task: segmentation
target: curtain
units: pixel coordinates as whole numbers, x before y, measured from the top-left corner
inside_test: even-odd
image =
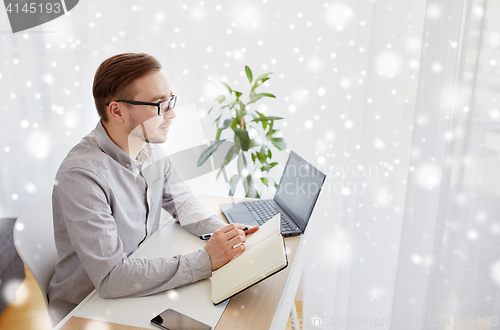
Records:
[[[344,29],[338,33],[351,33],[350,40],[356,44],[369,40],[369,57],[362,59],[355,47],[342,47],[337,57],[345,69],[352,61],[357,69],[367,65],[366,83],[351,101],[335,100],[333,104],[351,121],[349,130],[337,125],[334,167],[338,174],[332,180],[345,186],[348,179],[366,185],[364,192],[346,191],[344,195],[331,199],[321,224],[316,227],[309,251],[328,251],[324,253],[313,253],[304,272],[303,323],[305,328],[368,329],[497,329],[499,322],[499,248],[500,222],[498,216],[499,195],[498,184],[499,175],[498,104],[500,78],[498,68],[500,37],[498,26],[499,2],[487,1],[380,1],[357,8],[349,1],[345,6],[371,24],[367,33],[358,26]],[[346,172],[349,165],[366,168],[372,166],[379,170]]]

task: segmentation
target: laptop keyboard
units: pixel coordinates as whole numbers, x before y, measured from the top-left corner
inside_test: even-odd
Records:
[[[260,225],[264,224],[268,220],[277,214],[280,213],[279,210],[274,207],[270,201],[264,200],[263,201],[259,201],[245,202],[243,203],[247,208],[253,215],[259,224]],[[281,231],[286,232],[294,230],[298,228],[293,224],[290,221],[285,215],[281,213]]]

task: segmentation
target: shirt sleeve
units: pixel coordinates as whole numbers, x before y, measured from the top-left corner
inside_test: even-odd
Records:
[[[211,276],[211,265],[209,256],[204,248],[186,255],[180,255],[170,258],[139,259],[127,257],[123,249],[123,243],[117,232],[117,226],[107,197],[106,184],[93,172],[81,169],[74,169],[66,172],[59,180],[57,188],[54,192],[54,200],[60,207],[68,233],[71,244],[79,258],[81,263],[100,296],[106,298],[130,297],[147,295],[188,284]]]
[[[228,224],[215,216],[198,222],[187,224],[181,227],[194,235],[198,236],[210,233],[212,233],[216,230]]]
[[[179,221],[182,227],[194,235],[200,235],[213,232],[217,229],[228,224],[217,217],[191,193],[191,191],[187,185],[181,181],[169,159],[165,158],[166,163],[165,168],[165,180],[163,192],[163,199],[162,208]]]

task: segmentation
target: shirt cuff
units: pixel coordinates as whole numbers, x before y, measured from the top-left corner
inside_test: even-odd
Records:
[[[182,226],[182,228],[193,234],[197,236],[209,233],[213,233],[216,230],[228,224],[214,215],[208,219],[206,219],[193,223]]]
[[[213,228],[212,232],[218,229],[227,225],[228,225],[228,222],[225,221],[214,215],[214,216],[211,217],[210,225],[214,227]]]

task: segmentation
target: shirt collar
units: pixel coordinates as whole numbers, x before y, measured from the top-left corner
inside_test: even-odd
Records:
[[[95,135],[96,141],[100,149],[106,154],[112,158],[118,163],[132,171],[133,167],[141,165],[145,163],[151,153],[152,149],[149,143],[145,143],[144,147],[139,153],[137,159],[134,159],[118,147],[111,139],[107,133],[101,121],[99,121],[95,129]]]

